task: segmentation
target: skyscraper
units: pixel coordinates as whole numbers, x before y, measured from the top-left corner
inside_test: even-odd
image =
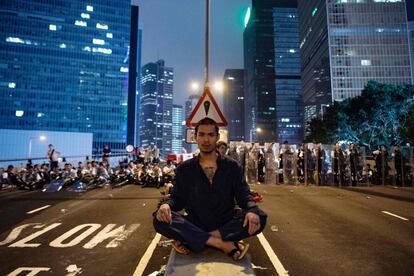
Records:
[[[224,88],[223,95],[223,113],[226,118],[228,122],[228,137],[229,141],[237,141],[244,140],[244,83],[244,69],[227,69],[224,74],[223,79],[223,84]]]
[[[262,142],[267,141],[281,141],[288,140],[292,143],[299,143],[302,139],[302,123],[301,84],[300,75],[298,13],[296,0],[270,0],[266,1],[252,0],[252,9],[247,13],[251,17],[246,19],[246,27],[244,33],[244,59],[245,73],[244,77],[245,89],[245,131],[245,137]]]
[[[410,51],[411,57],[411,64],[412,80],[414,84],[414,2],[406,2],[407,8],[408,30],[409,36]]]
[[[136,0],[133,0],[131,8],[131,16],[130,39],[129,55],[128,86],[128,104],[127,127],[127,136],[126,143],[129,145],[135,145],[136,139],[136,131],[137,123],[136,121],[137,117],[136,113],[139,108],[139,102],[137,102],[137,84],[140,80],[139,69],[141,58],[141,56],[139,52],[141,44],[138,25],[138,18],[139,10]]]
[[[200,94],[196,93],[190,95],[185,103],[185,120],[189,117],[192,111],[195,107],[201,96]],[[184,147],[188,153],[195,151],[197,148],[197,146],[196,145],[184,143]],[[184,134],[185,136],[185,131]]]
[[[183,127],[184,116],[183,107],[184,106],[180,105],[173,104],[172,115],[172,152],[178,154],[182,152],[183,144],[183,131],[184,125]]]
[[[0,113],[3,128],[16,129],[84,132],[93,132],[93,150],[100,151],[104,144],[108,144],[114,152],[125,148],[127,129],[128,76],[131,16],[131,1],[123,0],[113,2],[109,1],[95,5],[80,0],[66,1],[0,1],[1,40],[0,83],[1,90],[0,99],[2,106]]]
[[[141,104],[141,93],[142,95],[141,86],[141,70],[142,68],[141,63],[142,59],[141,55],[142,51],[142,31],[140,28],[138,32],[137,59],[137,73],[136,94],[136,109],[135,116],[136,114],[135,123],[135,139],[134,144],[135,146],[140,145],[141,145],[140,138],[140,126]]]
[[[373,1],[342,0],[338,1],[299,0],[300,34],[301,43],[303,88],[305,111],[305,119],[308,120],[313,117],[323,115],[323,109],[334,101],[341,101],[347,98],[359,96],[367,81],[374,80],[383,83],[398,84],[411,83],[411,74],[407,30],[406,4],[404,0],[398,1],[377,0]]]
[[[141,89],[141,114],[140,135],[141,145],[145,147],[149,145],[157,145],[162,155],[171,153],[172,149],[172,118],[173,84],[173,68],[167,67],[166,68],[164,60],[158,60],[157,62],[145,64],[142,68]]]

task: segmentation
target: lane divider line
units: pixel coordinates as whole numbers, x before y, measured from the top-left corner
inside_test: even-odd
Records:
[[[32,214],[34,213],[50,207],[52,206],[50,205],[45,205],[45,206],[32,210],[26,213],[27,214]]]
[[[405,221],[409,221],[409,219],[405,218],[400,216],[387,211],[382,211],[382,213],[392,216],[393,216]]]
[[[161,235],[158,233],[157,232],[154,238],[144,254],[138,264],[133,275],[134,276],[141,276],[143,273],[155,249],[157,245],[161,238]]]
[[[287,270],[284,267],[275,253],[271,247],[265,236],[261,233],[257,235],[257,236],[265,251],[273,265],[279,276],[285,275],[287,276],[289,275]]]

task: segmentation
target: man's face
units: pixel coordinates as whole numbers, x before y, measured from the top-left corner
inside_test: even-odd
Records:
[[[200,150],[200,152],[205,153],[210,153],[214,151],[215,151],[216,145],[217,140],[218,142],[218,134],[216,133],[215,126],[213,125],[199,125],[198,130],[196,137],[196,141]]]

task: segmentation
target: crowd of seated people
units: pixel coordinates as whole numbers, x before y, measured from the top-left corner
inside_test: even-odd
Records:
[[[112,169],[107,162],[88,161],[85,166],[80,160],[75,168],[71,163],[65,163],[62,169],[58,167],[50,170],[48,164],[27,164],[24,168],[19,168],[9,165],[6,169],[0,168],[0,190],[4,187],[13,187],[26,190],[43,190],[54,181],[60,180],[62,184],[62,188],[70,187],[80,180],[86,189],[90,188],[103,187],[107,185],[113,188],[129,184],[141,185],[143,187],[151,187],[160,188],[168,184],[172,188],[175,176],[175,167],[174,162],[168,161],[162,166],[157,162],[149,163],[151,162],[143,163],[137,160],[126,163],[120,163],[118,167]]]

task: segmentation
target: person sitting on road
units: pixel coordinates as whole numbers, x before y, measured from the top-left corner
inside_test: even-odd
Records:
[[[99,162],[101,163],[96,163],[96,177],[98,180],[99,184],[106,184],[110,178],[110,175],[108,171],[103,163],[104,162]]]
[[[74,169],[73,168],[71,163],[65,163],[64,168],[64,169],[61,175],[63,179],[65,179],[64,183],[65,182],[64,186],[69,186],[75,182],[75,181],[78,177],[76,170]]]
[[[16,170],[13,165],[9,165],[6,171],[7,175],[7,177],[6,175],[9,185],[17,186],[15,187],[19,188],[19,189],[24,187],[24,182],[19,175],[19,174]]]
[[[242,169],[238,163],[232,159],[225,156],[220,156],[216,151],[216,143],[219,139],[218,124],[210,118],[204,118],[198,122],[195,128],[195,139],[200,150],[199,155],[182,163],[177,169],[176,180],[171,196],[153,213],[153,222],[155,230],[168,238],[176,240],[171,244],[178,253],[187,254],[191,251],[200,252],[208,245],[219,249],[235,260],[239,260],[244,257],[250,245],[241,240],[259,233],[265,228],[267,216],[257,205],[250,193],[249,187],[244,179]],[[184,216],[177,212],[184,209],[188,215]],[[241,210],[234,209],[236,201]]]

